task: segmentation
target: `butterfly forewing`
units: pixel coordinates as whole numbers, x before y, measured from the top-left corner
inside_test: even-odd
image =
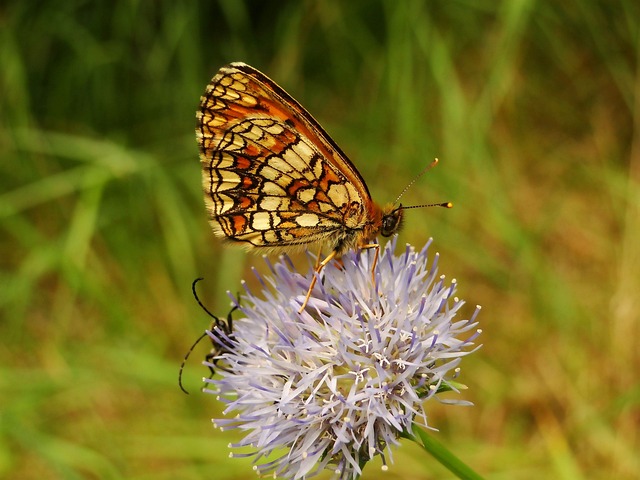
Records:
[[[379,232],[383,212],[372,201],[363,179],[350,161],[307,111],[281,88],[263,74],[248,65],[234,63],[221,69],[208,86],[199,106],[197,135],[200,145],[205,199],[213,228],[217,235],[253,247],[264,247],[279,250],[316,243],[326,244],[339,254],[345,249],[360,246]]]

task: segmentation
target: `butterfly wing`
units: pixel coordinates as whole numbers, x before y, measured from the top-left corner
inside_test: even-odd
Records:
[[[246,64],[233,63],[220,70],[207,87],[198,112],[197,138],[199,142],[206,204],[215,234],[233,241],[243,242],[249,247],[265,247],[275,250],[321,242],[340,250],[342,245],[352,243],[378,209],[371,200],[366,184],[352,163],[310,114],[295,100],[265,75]]]

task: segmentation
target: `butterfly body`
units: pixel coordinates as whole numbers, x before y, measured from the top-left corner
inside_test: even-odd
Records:
[[[390,236],[400,228],[403,210],[401,206],[390,205],[382,208],[372,200],[365,182],[353,164],[310,114],[295,100],[273,81],[254,68],[242,63],[233,63],[220,70],[207,87],[197,114],[197,134],[200,150],[205,198],[211,224],[216,235],[249,248],[276,252],[319,245],[330,247],[334,257],[348,250],[368,246],[379,234]]]

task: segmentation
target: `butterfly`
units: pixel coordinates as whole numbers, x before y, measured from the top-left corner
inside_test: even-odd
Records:
[[[314,118],[294,99],[266,75],[245,63],[231,63],[218,71],[206,88],[198,110],[196,135],[199,144],[205,202],[214,233],[228,241],[266,252],[282,252],[300,247],[325,246],[332,251],[316,268],[317,273],[330,261],[348,250],[372,247],[377,236],[389,237],[401,228],[405,208],[396,202],[382,207],[372,200],[366,183],[354,165]],[[315,275],[300,311],[304,309],[316,280]]]
[[[205,357],[205,363],[209,368],[212,378],[215,373],[215,368],[218,367],[218,363],[222,360],[221,355],[231,350],[234,341],[233,326],[233,313],[240,307],[234,306],[227,316],[226,320],[221,319],[210,312],[204,305],[199,298],[196,291],[196,284],[204,278],[196,278],[192,284],[192,292],[198,304],[213,320],[209,332],[205,331],[193,344],[188,351],[184,358],[179,371],[178,382],[180,388],[184,393],[188,394],[182,383],[182,373],[187,360],[197,344],[203,339],[209,335],[212,345],[210,352]]]

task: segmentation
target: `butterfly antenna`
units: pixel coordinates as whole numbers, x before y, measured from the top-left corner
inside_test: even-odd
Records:
[[[183,386],[182,381],[182,376],[184,367],[190,355],[196,346],[201,340],[207,336],[207,333],[205,332],[195,341],[188,351],[183,360],[179,372],[178,383],[180,388],[185,394],[189,394]],[[198,282],[204,279],[203,276],[195,279],[192,283],[192,293],[198,304],[210,317],[217,321],[217,317],[214,315],[206,308],[197,295],[196,286]]]
[[[402,210],[417,208],[432,207],[437,207],[452,208],[454,203],[450,202],[444,202],[442,203],[424,204],[420,205],[406,206],[401,206]]]
[[[436,166],[439,162],[438,158],[436,158],[428,165],[409,183],[402,191],[395,200],[394,205],[397,205],[400,199],[413,185],[419,179],[429,170]],[[404,209],[408,207],[403,207]]]

